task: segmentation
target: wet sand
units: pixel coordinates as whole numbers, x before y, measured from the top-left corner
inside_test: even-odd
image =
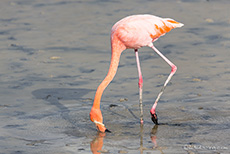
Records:
[[[1,98],[0,107],[0,153],[97,153],[184,153],[230,153],[230,147],[230,83],[229,79],[230,71],[229,55],[230,45],[230,21],[229,14],[230,2],[225,0],[213,1],[207,0],[150,1],[106,1],[100,0],[76,1],[53,0],[49,1],[11,0],[1,0],[0,5],[0,94]],[[130,50],[124,51],[121,57],[120,65],[116,76],[103,95],[101,108],[103,113],[105,126],[113,133],[98,134],[94,125],[89,119],[89,114],[93,101],[96,89],[107,73],[110,60],[110,29],[115,22],[128,15],[145,13],[172,18],[185,24],[183,28],[173,30],[155,42],[155,46],[178,66],[178,70],[167,87],[158,105],[157,110],[160,125],[155,127],[151,120],[149,111],[170,70],[169,66],[148,47],[141,48],[139,53],[144,80],[143,94],[144,112],[144,126],[140,126],[139,120],[138,89],[137,85],[138,79],[134,52]]]

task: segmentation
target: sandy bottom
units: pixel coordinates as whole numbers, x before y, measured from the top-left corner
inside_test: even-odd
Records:
[[[230,65],[229,61],[230,39],[230,21],[229,14],[230,2],[225,0],[206,0],[148,1],[126,1],[116,0],[112,1],[94,0],[79,1],[75,0],[43,0],[39,1],[23,0],[1,0],[0,5],[0,104],[0,153],[24,154],[29,153],[112,153],[168,153],[176,154],[181,153],[230,153]],[[145,13],[152,14],[164,17],[169,17],[186,24],[183,28],[173,30],[155,42],[155,46],[173,62],[177,65],[178,70],[168,86],[157,107],[157,112],[160,125],[156,127],[151,121],[149,111],[155,99],[170,71],[170,67],[148,47],[141,48],[139,53],[144,80],[143,94],[144,112],[144,126],[139,123],[138,79],[134,52],[130,49],[123,52],[117,74],[113,81],[103,94],[101,105],[105,125],[112,133],[98,134],[94,125],[89,119],[89,114],[93,101],[96,89],[107,73],[110,60],[110,29],[115,22],[128,15]]]

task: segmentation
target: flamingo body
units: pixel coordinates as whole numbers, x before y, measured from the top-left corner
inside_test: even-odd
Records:
[[[184,26],[183,24],[169,18],[162,18],[155,16],[146,14],[144,15],[134,15],[126,17],[117,22],[112,28],[111,33],[111,60],[109,70],[107,75],[100,85],[98,87],[95,96],[93,105],[90,114],[90,118],[92,122],[94,122],[99,132],[103,132],[107,131],[103,123],[103,119],[102,114],[100,108],[100,102],[102,94],[105,89],[115,76],[119,63],[121,53],[126,49],[130,48],[135,50],[136,55],[137,65],[139,76],[139,80],[140,106],[142,111],[142,88],[143,82],[138,55],[138,49],[144,46],[149,46],[159,54],[172,68],[172,70],[168,78],[165,83],[163,88],[152,108],[150,112],[152,116],[154,123],[157,123],[156,118],[155,110],[157,103],[159,99],[162,94],[165,87],[175,72],[177,67],[172,63],[162,54],[153,46],[152,42],[156,41],[159,37],[170,31],[171,29]],[[143,116],[143,113],[140,114]]]
[[[179,23],[172,19],[168,18],[161,18],[156,16],[150,15],[133,15],[125,18],[119,21],[112,27],[111,36],[112,38],[115,34],[121,42],[126,46],[126,48],[138,49],[144,46],[147,46],[151,44],[155,41],[161,36],[170,31],[171,29],[183,26],[183,24]]]

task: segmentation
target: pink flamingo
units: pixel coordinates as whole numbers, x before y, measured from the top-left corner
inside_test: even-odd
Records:
[[[94,122],[99,132],[103,132],[108,131],[103,123],[103,119],[102,114],[100,108],[100,102],[102,94],[105,89],[115,76],[119,63],[121,53],[126,49],[134,49],[136,58],[138,72],[139,78],[139,92],[140,114],[140,119],[142,124],[143,122],[142,95],[142,90],[143,82],[141,70],[138,53],[138,49],[144,46],[148,46],[151,48],[170,65],[172,69],[160,92],[157,97],[155,102],[152,107],[150,111],[151,116],[154,123],[158,126],[158,121],[157,116],[155,110],[158,102],[166,86],[172,77],[176,73],[177,67],[169,60],[157,49],[154,46],[152,42],[156,41],[159,37],[164,35],[172,29],[175,28],[182,27],[183,24],[169,18],[162,18],[155,16],[146,14],[144,15],[134,15],[126,17],[117,22],[112,28],[111,33],[111,60],[109,70],[107,75],[100,85],[98,87],[95,96],[93,105],[90,114],[90,118],[92,122]]]

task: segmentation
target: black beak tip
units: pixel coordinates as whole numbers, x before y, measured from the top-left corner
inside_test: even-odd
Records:
[[[159,125],[157,115],[156,113],[152,114],[151,112],[151,118],[155,125]]]
[[[105,132],[110,133],[112,133],[110,130],[106,129]]]

